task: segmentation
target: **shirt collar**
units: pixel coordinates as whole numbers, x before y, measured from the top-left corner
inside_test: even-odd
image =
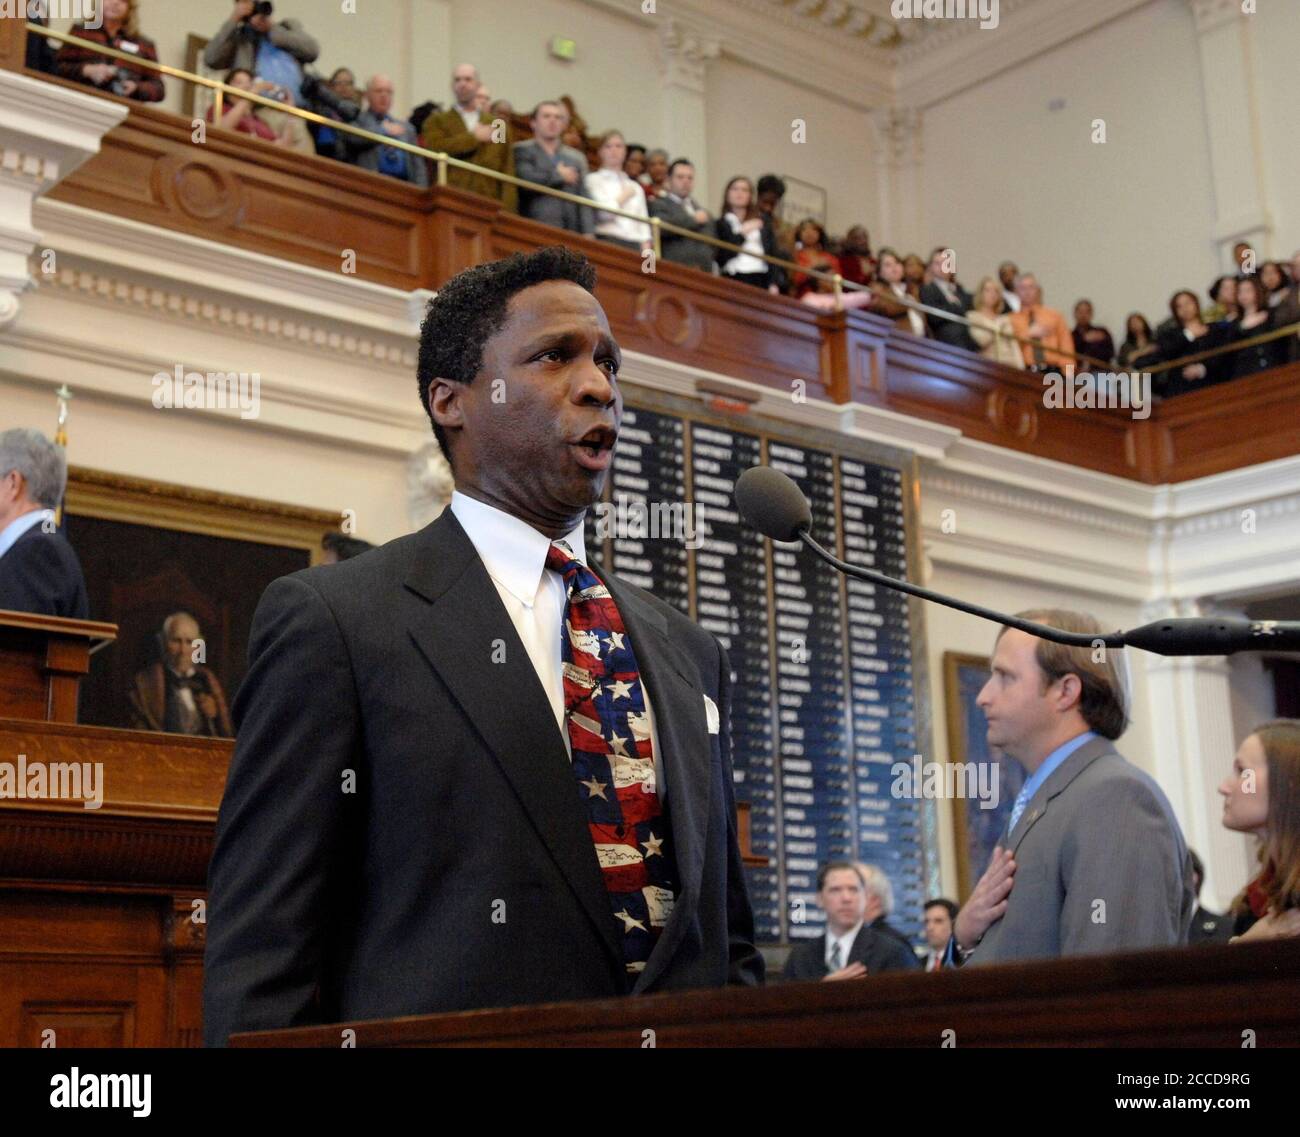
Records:
[[[458,491],[453,491],[449,507],[474,545],[490,576],[528,608],[533,605],[545,567],[545,562],[552,540],[519,518]],[[576,560],[586,565],[583,525],[579,524],[561,539],[572,549]]]
[[[1097,733],[1087,730],[1062,744],[1052,751],[1034,773],[1028,778],[1021,792],[1027,803],[1045,782],[1067,759],[1087,742],[1097,737]]]
[[[864,925],[864,921],[860,921],[842,936],[835,936],[831,934],[828,926],[827,933],[827,945],[828,951],[830,942],[835,941],[839,941],[845,945],[847,956],[847,949],[851,948],[854,941]]]
[[[48,517],[53,519],[54,513],[49,509],[37,509],[22,515],[9,523],[0,533],[0,557],[31,529],[44,521]]]

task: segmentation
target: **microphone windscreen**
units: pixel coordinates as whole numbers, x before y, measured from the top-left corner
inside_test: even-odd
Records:
[[[773,540],[787,542],[797,541],[800,532],[811,529],[811,512],[808,500],[795,482],[787,475],[770,467],[758,466],[744,471],[737,480],[734,489],[734,498],[741,517],[749,526]]]

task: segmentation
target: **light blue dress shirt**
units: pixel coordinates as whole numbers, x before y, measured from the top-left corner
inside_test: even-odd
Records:
[[[1013,829],[1028,803],[1053,772],[1063,764],[1066,759],[1088,741],[1097,737],[1096,733],[1089,730],[1067,741],[1050,753],[1038,768],[1024,783],[1013,805],[1008,828],[1008,836]]]
[[[46,518],[53,518],[53,511],[48,509],[38,509],[22,515],[11,522],[0,532],[0,557],[4,556],[17,541],[21,537],[29,530],[39,524]]]

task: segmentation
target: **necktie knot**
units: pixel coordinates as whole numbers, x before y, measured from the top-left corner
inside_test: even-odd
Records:
[[[545,567],[565,576],[579,566],[573,552],[565,542],[560,541],[552,543],[548,550]]]

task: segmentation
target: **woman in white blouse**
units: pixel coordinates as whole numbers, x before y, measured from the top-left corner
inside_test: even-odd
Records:
[[[584,183],[587,196],[599,206],[607,207],[596,211],[595,234],[598,238],[642,253],[652,248],[651,230],[648,224],[608,212],[611,207],[648,218],[645,193],[641,185],[624,172],[627,147],[624,137],[618,131],[611,131],[602,136],[598,150],[600,168],[587,174]]]
[[[715,236],[736,248],[717,250],[715,255],[721,274],[734,280],[779,293],[780,269],[765,262],[761,255],[777,256],[775,233],[770,217],[759,209],[753,185],[747,177],[739,176],[731,179],[724,192],[723,211],[715,223]]]
[[[1023,370],[1025,366],[1022,350],[1015,340],[1009,316],[1005,312],[1005,301],[1000,283],[989,275],[981,280],[976,292],[975,305],[967,314],[971,324],[969,331],[985,358]]]

